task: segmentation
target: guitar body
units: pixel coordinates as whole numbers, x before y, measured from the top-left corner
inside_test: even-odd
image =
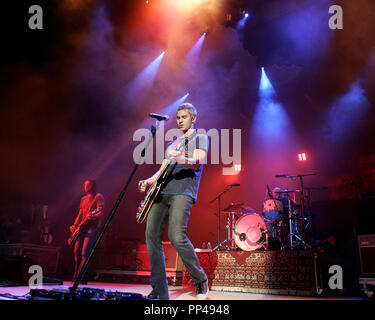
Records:
[[[161,168],[159,176],[155,182],[151,186],[147,192],[146,197],[140,203],[136,217],[136,221],[139,223],[143,223],[147,216],[156,198],[163,186],[170,172],[172,172],[176,162],[168,161],[165,166]],[[183,143],[180,143],[176,148],[176,150],[181,150]]]
[[[140,202],[139,210],[136,217],[138,223],[143,223],[143,222],[147,216],[161,188],[161,186],[156,184],[149,188],[146,196],[144,200]]]
[[[81,222],[74,230],[67,241],[68,245],[73,245],[77,239],[80,234],[84,231],[88,223],[90,218],[103,209],[100,207],[89,213],[85,220],[81,221]]]
[[[138,208],[138,213],[137,211],[136,219],[138,223],[143,223],[147,216],[157,196],[162,188],[168,174],[168,169],[170,165],[169,161],[166,166],[162,169],[160,174],[158,178],[154,183],[149,189],[144,200],[142,200]]]
[[[68,245],[73,245],[77,239],[79,235],[83,230],[84,229],[81,223],[74,231],[69,238],[67,242],[68,242]]]

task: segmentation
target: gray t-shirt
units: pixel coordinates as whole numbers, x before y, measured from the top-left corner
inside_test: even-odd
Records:
[[[161,194],[176,195],[187,195],[193,197],[194,203],[196,203],[200,180],[203,169],[203,163],[195,170],[188,168],[182,164],[177,163],[167,179],[163,189],[161,190]],[[208,152],[209,144],[208,136],[203,134],[197,134],[195,132],[187,138],[181,137],[169,143],[165,153],[165,158],[169,160],[168,153],[175,148],[182,142],[184,151],[186,157],[192,158],[195,149],[200,149]]]

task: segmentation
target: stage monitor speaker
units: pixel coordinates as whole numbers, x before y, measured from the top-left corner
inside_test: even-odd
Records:
[[[358,237],[358,241],[360,260],[360,270],[362,275],[367,276],[375,276],[375,234],[370,234],[366,235],[359,235]]]

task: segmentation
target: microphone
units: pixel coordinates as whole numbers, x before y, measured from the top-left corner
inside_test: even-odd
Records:
[[[289,175],[287,174],[278,174],[274,176],[278,178],[282,177],[286,177]]]
[[[230,184],[231,187],[238,186],[240,186],[240,184]]]
[[[165,121],[169,120],[169,116],[167,115],[163,115],[152,113],[150,113],[149,116],[158,120],[159,121]]]

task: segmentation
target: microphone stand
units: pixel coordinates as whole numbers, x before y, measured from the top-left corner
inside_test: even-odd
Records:
[[[121,191],[120,194],[104,224],[100,233],[94,245],[79,274],[72,287],[69,288],[71,294],[74,298],[76,290],[84,275],[86,271],[94,253],[98,246],[107,228],[119,206],[122,199],[139,165],[140,160],[144,157],[147,149],[154,138],[157,130],[160,128],[160,122],[158,119],[156,122],[156,127],[152,125],[151,133],[145,146],[141,153],[141,155],[134,167],[124,187]]]
[[[209,202],[209,204],[213,203],[216,200],[218,200],[218,209],[219,207],[218,216],[218,244],[214,249],[213,247],[212,251],[215,251],[220,248],[223,244],[227,242],[227,239],[222,242],[221,243],[220,229],[221,211],[221,198],[223,194],[230,190],[230,189],[234,186],[230,185],[226,187],[223,192],[222,192]]]
[[[303,177],[306,176],[313,176],[317,174],[301,174],[295,176],[298,177],[300,181],[301,197],[301,206],[302,220],[303,236],[303,240],[306,241],[306,237],[305,220],[305,196],[303,182]]]

